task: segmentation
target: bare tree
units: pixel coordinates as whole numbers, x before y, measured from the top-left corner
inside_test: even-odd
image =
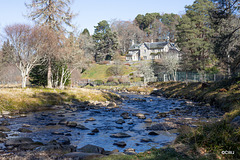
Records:
[[[179,56],[178,51],[172,50],[168,51],[170,52],[164,53],[161,55],[161,59],[159,61],[158,59],[158,64],[161,66],[159,67],[161,71],[165,71],[169,76],[172,75],[174,81],[178,80],[177,79],[177,71],[179,68],[180,57]]]
[[[20,70],[22,79],[22,88],[26,87],[26,85],[27,79],[31,70],[37,63],[42,56],[43,50],[45,48],[44,43],[45,33],[46,33],[43,28],[35,26],[36,27],[32,27],[28,25],[20,24],[15,25],[6,26],[5,28],[6,38],[10,43],[13,48],[8,53],[11,58],[11,62],[15,64],[18,69]]]
[[[143,42],[145,35],[144,31],[140,30],[139,27],[132,22],[130,21],[114,21],[111,26],[112,30],[116,32],[117,32],[118,36],[119,43],[122,54],[125,54],[131,45],[131,41],[133,40],[137,43]]]
[[[154,70],[151,64],[151,62],[146,61],[142,61],[137,68],[138,68],[138,70],[143,77],[144,85],[146,86],[148,82],[152,82],[156,81],[156,76],[155,78]]]
[[[73,71],[77,69],[82,69],[85,67],[86,63],[86,59],[84,55],[84,51],[80,48],[79,39],[75,37],[72,33],[69,37],[70,38],[66,38],[63,36],[61,40],[63,43],[63,44],[59,52],[59,54],[57,58],[60,63],[60,69],[61,71],[59,76],[60,76],[59,88],[62,89],[64,89],[65,84],[70,77]]]
[[[26,6],[29,10],[29,12],[28,17],[39,24],[47,25],[51,29],[60,33],[66,31],[66,29],[64,26],[64,24],[68,26],[72,27],[71,22],[72,18],[73,20],[74,15],[71,11],[69,5],[71,4],[71,0],[31,0],[31,4],[26,4]],[[52,88],[52,78],[51,80],[52,74],[51,61],[54,56],[55,53],[48,53],[48,72],[47,76],[48,88]]]
[[[95,50],[94,46],[95,46],[93,39],[90,35],[84,34],[81,33],[78,38],[79,43],[79,47],[83,50],[84,54],[84,57],[89,61],[94,61]]]

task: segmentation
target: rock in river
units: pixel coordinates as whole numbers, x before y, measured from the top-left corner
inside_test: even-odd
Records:
[[[62,136],[60,137],[59,137],[56,139],[55,140],[56,142],[62,145],[69,145],[70,143],[70,141],[68,137]]]
[[[0,126],[0,131],[7,132],[12,131],[10,129],[4,126]]]
[[[150,134],[148,135],[159,135],[159,134],[153,131],[148,133]]]
[[[69,122],[65,119],[61,119],[58,124],[61,125],[65,125]]]
[[[0,122],[0,125],[3,126],[9,126],[10,125],[8,121],[6,120],[4,120]]]
[[[110,102],[107,106],[108,109],[116,108],[117,107],[116,103],[112,102]]]
[[[118,124],[122,124],[126,122],[122,119],[119,119],[115,122]]]
[[[148,119],[144,120],[145,123],[152,123],[152,121],[149,117]]]
[[[167,113],[159,113],[156,118],[156,119],[160,119],[164,117],[167,117]]]
[[[62,132],[55,131],[50,134],[57,135],[64,135],[64,133]]]
[[[136,116],[140,119],[146,119],[145,115],[141,113],[137,113]]]
[[[8,135],[4,133],[0,132],[0,143],[4,142],[6,139],[6,138]]]
[[[123,141],[119,141],[121,142],[116,142],[112,145],[116,145],[120,147],[125,147],[126,145],[127,144]]]
[[[31,133],[32,131],[28,129],[24,128],[19,128],[18,131],[20,132],[27,133]]]
[[[131,119],[131,118],[127,112],[125,112],[121,114],[121,117],[124,119]]]
[[[84,126],[80,124],[79,124],[75,127],[82,130],[90,130]]]
[[[109,137],[116,138],[122,138],[131,137],[131,136],[125,133],[120,132],[120,133],[113,134]]]
[[[105,152],[104,148],[93,145],[87,144],[89,145],[86,145],[83,147],[79,149],[78,150],[78,151],[86,153],[94,153],[103,154]]]
[[[24,144],[25,145],[32,144],[34,141],[30,138],[20,137],[18,138],[13,138],[9,139],[5,142],[5,146],[18,146]]]
[[[140,142],[153,142],[153,140],[151,139],[144,138],[140,140],[142,141]]]
[[[127,148],[129,149],[125,149],[123,153],[127,154],[128,155],[136,155],[137,153],[136,154],[135,149],[131,148]]]
[[[88,121],[96,121],[96,119],[95,119],[91,117],[91,118],[85,120]]]
[[[71,127],[76,127],[77,126],[77,122],[72,121],[68,121],[66,125],[66,126]]]
[[[94,133],[98,133],[100,131],[96,128],[91,131]]]

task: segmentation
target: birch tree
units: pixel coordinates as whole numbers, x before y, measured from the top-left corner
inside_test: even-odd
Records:
[[[119,44],[119,48],[121,52],[122,55],[126,54],[132,43],[130,42],[133,41],[136,43],[140,43],[143,42],[146,34],[141,29],[140,30],[138,26],[133,23],[135,22],[127,21],[114,21],[111,25],[111,29],[115,32],[117,33],[118,37]]]
[[[86,65],[86,59],[84,55],[84,51],[80,48],[79,40],[78,36],[74,36],[73,34],[70,34],[69,38],[62,37],[64,38],[61,41],[64,43],[59,52],[61,53],[57,57],[60,64],[59,67],[60,67],[59,78],[59,87],[60,89],[64,89],[64,87],[67,81],[71,76],[72,72],[77,69],[83,69]]]
[[[162,54],[160,61],[161,68],[170,75],[172,75],[174,81],[178,80],[177,79],[177,71],[179,68],[179,63],[180,59],[178,54],[177,51],[170,51],[167,53]]]
[[[147,86],[147,83],[150,82],[155,82],[156,80],[155,73],[154,75],[154,70],[150,62],[146,61],[144,61],[140,63],[138,67],[137,67],[140,74],[142,74],[143,78],[144,86]]]
[[[8,56],[10,57],[9,62],[14,63],[19,70],[20,70],[22,79],[22,88],[26,88],[27,79],[29,75],[29,73],[34,66],[38,65],[37,63],[42,56],[42,52],[45,47],[44,46],[44,34],[46,33],[43,28],[39,27],[32,27],[28,25],[21,24],[18,24],[14,25],[10,25],[5,27],[5,30],[6,38],[12,47],[11,51],[7,52]]]

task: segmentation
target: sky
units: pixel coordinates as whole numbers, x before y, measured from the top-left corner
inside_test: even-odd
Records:
[[[73,19],[73,23],[81,32],[85,27],[89,30],[92,35],[94,31],[94,26],[97,26],[98,22],[105,20],[109,21],[109,23],[114,20],[123,20],[127,21],[132,20],[139,14],[151,13],[155,12],[162,13],[167,13],[184,14],[185,10],[184,6],[193,4],[194,0],[74,0],[71,6],[73,13],[79,14]],[[33,23],[23,15],[27,15],[27,8],[25,7],[25,3],[30,3],[31,0],[0,0],[0,27],[2,32],[4,26],[18,23],[22,23],[33,24]]]

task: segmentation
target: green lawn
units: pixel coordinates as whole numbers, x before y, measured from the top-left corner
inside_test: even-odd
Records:
[[[108,68],[112,67],[114,65],[103,65],[95,64],[93,65],[82,74],[81,78],[83,79],[100,80],[105,81],[107,80],[109,76],[106,72]],[[127,75],[136,70],[135,67],[128,66],[124,66],[123,73],[123,75]]]

